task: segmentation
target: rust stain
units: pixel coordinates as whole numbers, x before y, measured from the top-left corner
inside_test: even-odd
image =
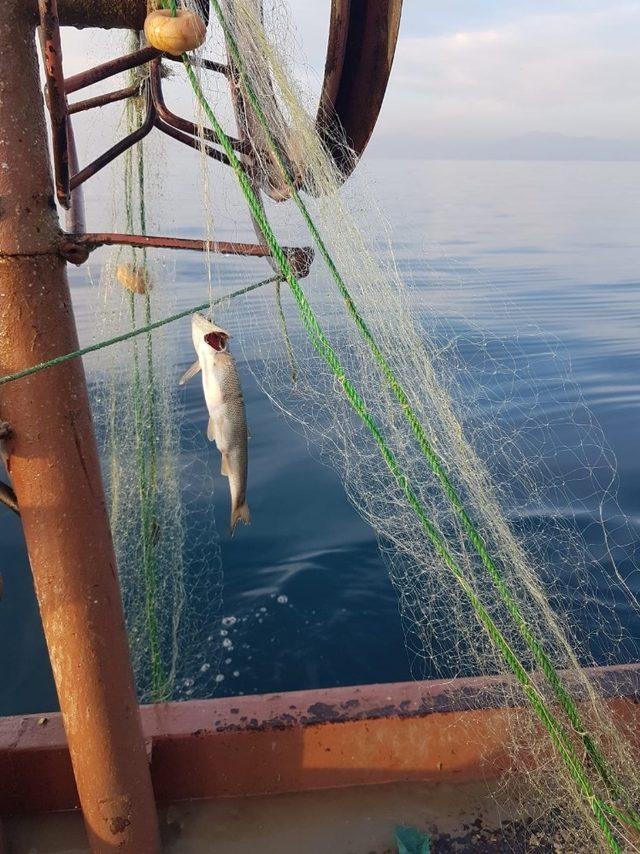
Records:
[[[73,435],[74,443],[77,451],[80,464],[85,476],[85,479],[91,495],[95,497],[95,494],[91,476],[86,463],[82,448],[81,438],[77,429],[76,424],[79,413],[75,412],[69,412],[69,418]]]
[[[114,837],[123,836],[131,825],[132,815],[132,806],[131,797],[126,794],[120,794],[108,799],[101,800],[99,803],[99,810],[101,815],[105,822],[110,834]]]
[[[110,832],[114,835],[122,834],[131,823],[129,819],[119,816],[112,818],[108,821]]]

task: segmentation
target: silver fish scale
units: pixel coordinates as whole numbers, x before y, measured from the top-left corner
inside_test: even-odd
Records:
[[[222,354],[216,358],[216,363],[221,362],[220,377],[220,386],[224,405],[229,418],[238,432],[242,430],[246,433],[247,428],[244,401],[236,366],[233,357],[229,354]]]

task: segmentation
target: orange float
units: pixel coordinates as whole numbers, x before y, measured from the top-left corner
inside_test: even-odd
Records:
[[[184,53],[198,48],[204,42],[206,34],[206,26],[202,19],[193,11],[185,10],[177,10],[176,14],[172,15],[171,11],[166,9],[159,9],[147,15],[144,24],[145,35],[150,45],[156,49],[174,56],[179,56]]]

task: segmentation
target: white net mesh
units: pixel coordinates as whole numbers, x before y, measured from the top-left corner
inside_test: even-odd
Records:
[[[597,424],[580,398],[558,346],[531,326],[506,339],[478,328],[469,320],[438,307],[438,280],[418,291],[405,283],[394,262],[385,222],[362,187],[353,182],[340,192],[341,179],[315,131],[314,123],[290,74],[291,58],[280,36],[268,37],[255,2],[239,0],[224,4],[225,19],[239,50],[242,70],[266,119],[268,133],[252,110],[256,106],[244,87],[241,113],[259,164],[255,184],[286,196],[287,186],[268,138],[276,141],[287,169],[314,193],[303,199],[376,344],[404,392],[452,486],[509,590],[508,599],[500,595],[457,505],[429,463],[368,342],[351,319],[327,269],[318,261],[303,289],[347,377],[353,382],[454,562],[525,669],[536,674],[540,666],[537,638],[556,671],[572,671],[565,691],[581,703],[580,713],[595,741],[607,750],[607,761],[634,803],[637,786],[629,742],[579,666],[616,657],[634,646],[614,608],[621,596],[636,608],[637,569],[628,552],[636,537],[616,504],[612,455]],[[365,427],[355,417],[337,380],[301,329],[294,301],[286,288],[279,301],[271,292],[234,304],[216,319],[240,338],[258,382],[276,405],[302,425],[323,457],[338,469],[351,499],[376,532],[398,594],[416,673],[471,674],[510,673],[503,651],[481,630],[467,594],[425,532],[397,479],[386,466]],[[538,760],[537,786],[544,786],[543,808],[552,812],[571,794],[575,812],[554,819],[574,834],[574,846],[600,845],[600,831],[586,802],[533,715],[523,711],[512,733],[504,734],[518,768],[533,752]],[[300,242],[303,233],[298,217],[265,203],[282,243]],[[558,690],[537,674],[534,679],[539,698],[559,717]],[[521,706],[525,702],[518,686],[509,698],[501,687],[499,701]],[[578,733],[568,731],[576,753],[584,754]],[[536,406],[536,399],[555,400],[555,411]]]
[[[222,649],[219,629],[222,576],[219,545],[212,503],[213,473],[202,461],[205,441],[183,420],[176,379],[177,345],[170,326],[105,350],[95,385],[95,415],[102,444],[112,530],[115,543],[138,693],[142,702],[208,696],[213,692]],[[143,250],[123,247],[110,250],[102,266],[97,314],[97,337],[102,340],[152,322],[176,310],[175,270],[171,258],[161,260]],[[149,173],[149,164],[161,164],[166,155],[155,136],[129,150],[115,168],[112,226],[118,232],[136,233],[155,232],[168,226],[167,207],[158,203],[159,174]],[[143,98],[128,101],[119,135],[130,131],[142,121]],[[142,294],[128,290],[122,282],[134,279],[150,286]],[[137,38],[127,44],[129,51],[137,48]]]

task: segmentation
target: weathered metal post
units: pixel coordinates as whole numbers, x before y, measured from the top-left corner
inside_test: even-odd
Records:
[[[116,567],[82,362],[78,359],[0,388],[0,414],[13,428],[9,460],[10,473],[19,502],[32,571],[85,822],[93,851],[144,854],[159,851],[157,819],[134,687]],[[37,0],[5,0],[0,27],[0,374],[5,374],[77,348],[77,338],[63,259],[59,255],[60,230],[53,195],[35,41]],[[64,23],[101,26],[140,26],[145,13],[145,0],[60,0],[60,17]]]

